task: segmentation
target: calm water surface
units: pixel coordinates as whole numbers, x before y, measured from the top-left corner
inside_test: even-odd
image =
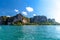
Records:
[[[3,25],[1,26],[0,24],[0,40],[60,40],[60,25],[29,25],[19,26],[15,26]]]

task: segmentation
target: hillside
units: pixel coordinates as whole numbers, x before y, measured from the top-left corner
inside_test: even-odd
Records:
[[[41,25],[45,25],[56,24],[60,24],[56,22],[55,19],[47,19],[47,17],[45,16],[35,16],[31,18],[28,18],[24,16],[20,13],[16,15],[11,17],[3,16],[0,17],[0,25],[36,25],[34,24]]]

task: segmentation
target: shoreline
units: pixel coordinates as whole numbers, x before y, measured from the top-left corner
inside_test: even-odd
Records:
[[[25,25],[0,25],[1,26],[25,26]],[[52,25],[60,25],[60,24],[49,24]],[[26,27],[27,26],[29,25],[26,25]],[[48,25],[47,23],[46,25]],[[35,23],[35,25],[36,25],[36,24]],[[31,26],[31,25],[30,24],[30,26]],[[43,24],[43,26],[44,26],[44,25]]]

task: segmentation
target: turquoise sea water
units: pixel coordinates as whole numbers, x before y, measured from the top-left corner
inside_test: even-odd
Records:
[[[4,25],[0,25],[0,40],[60,40],[60,25],[28,25],[20,26],[16,26]]]

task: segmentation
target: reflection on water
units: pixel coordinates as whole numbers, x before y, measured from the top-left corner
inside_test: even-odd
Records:
[[[8,26],[0,26],[0,40],[60,40],[60,26],[56,25],[55,26],[53,25],[34,25],[36,26],[31,25],[19,26],[10,26],[6,25]]]
[[[56,34],[55,34],[57,39],[58,37],[60,40],[60,26],[56,26],[58,27],[55,27],[55,30]]]
[[[59,32],[60,30],[60,26],[58,26],[57,28],[56,26],[56,31]]]

